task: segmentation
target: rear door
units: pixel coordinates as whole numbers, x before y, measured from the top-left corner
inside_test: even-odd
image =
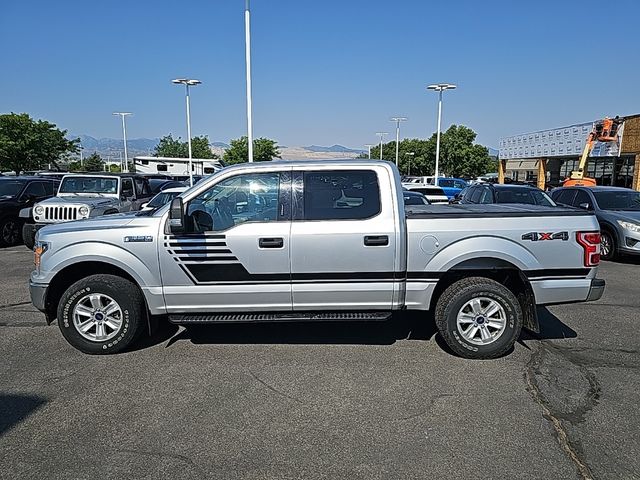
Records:
[[[186,217],[187,231],[180,235],[164,235],[164,242],[159,242],[159,254],[165,302],[169,313],[202,312],[290,311],[292,307],[290,274],[291,182],[290,171],[265,172],[261,170],[227,176],[186,201]]]
[[[356,310],[391,310],[395,280],[394,269],[396,244],[395,219],[396,212],[390,192],[381,192],[381,185],[388,185],[389,181],[381,182],[381,176],[389,174],[384,168],[352,169],[347,166],[329,170],[318,170],[311,167],[294,173],[293,192],[293,220],[291,230],[291,273],[294,310],[303,311],[351,309]]]

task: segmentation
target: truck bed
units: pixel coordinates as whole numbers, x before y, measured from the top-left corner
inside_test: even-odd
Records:
[[[565,217],[588,216],[593,214],[585,210],[561,207],[551,207],[535,205],[507,204],[456,204],[452,205],[437,205],[409,206],[405,208],[406,217],[410,219],[413,218],[417,219],[450,217],[461,218],[483,218],[530,217]]]

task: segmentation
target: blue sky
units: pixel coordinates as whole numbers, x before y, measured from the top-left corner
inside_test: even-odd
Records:
[[[277,139],[282,145],[339,144],[355,147],[376,142],[375,131],[394,132],[389,117],[402,114],[410,120],[402,125],[402,136],[425,137],[436,129],[436,95],[425,90],[427,83],[456,82],[460,88],[445,95],[443,124],[465,124],[478,132],[478,142],[496,147],[500,136],[592,120],[604,115],[640,113],[640,38],[637,33],[640,1],[626,0],[615,2],[615,9],[602,12],[607,3],[592,1],[503,1],[324,0],[320,1],[252,0],[252,22],[254,105],[254,134]],[[176,76],[189,76],[204,81],[192,94],[192,131],[222,142],[246,134],[243,0],[142,1],[136,0],[95,2],[34,0],[5,2],[0,12],[0,37],[2,68],[0,79],[0,112],[27,112],[75,133],[119,138],[121,125],[111,112],[124,109],[135,113],[128,123],[129,138],[156,137],[169,133],[185,137],[184,90],[169,83]]]

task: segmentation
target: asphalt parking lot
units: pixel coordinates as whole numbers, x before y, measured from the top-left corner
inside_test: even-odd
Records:
[[[475,362],[456,358],[445,350],[428,318],[407,314],[385,323],[242,325],[189,330],[167,328],[137,350],[109,357],[86,356],[67,345],[55,325],[45,326],[43,316],[30,307],[26,283],[32,256],[23,246],[0,250],[0,478],[111,478],[320,479],[531,478],[578,478],[623,479],[640,478],[640,347],[640,261],[601,264],[600,274],[608,286],[600,302],[550,307],[541,311],[542,331],[539,337],[525,334],[512,353],[499,360]]]

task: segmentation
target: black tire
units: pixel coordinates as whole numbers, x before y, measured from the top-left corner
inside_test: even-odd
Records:
[[[17,245],[22,241],[21,232],[21,222],[18,218],[12,217],[5,217],[0,220],[0,247],[7,247]]]
[[[58,325],[65,339],[75,348],[85,353],[92,354],[105,354],[118,353],[134,343],[146,328],[146,316],[144,299],[138,286],[128,280],[118,276],[97,274],[84,278],[76,282],[67,289],[62,296],[57,311]],[[119,329],[113,329],[110,333],[116,332],[112,337],[105,341],[91,340],[84,337],[79,331],[74,321],[74,310],[79,303],[89,301],[87,296],[96,294],[109,297],[119,306],[120,311],[117,317],[120,321]],[[89,330],[86,335],[93,335]],[[108,317],[108,315],[104,322],[106,326]]]
[[[510,351],[518,338],[522,329],[523,321],[522,309],[515,295],[507,288],[494,280],[482,277],[470,277],[458,281],[449,286],[442,294],[438,300],[435,312],[435,321],[440,334],[452,351],[461,357],[475,359],[489,359],[501,357]],[[504,316],[504,328],[496,338],[485,344],[474,343],[466,338],[458,324],[458,316],[470,301],[479,298],[486,299],[498,304],[503,309],[499,314]],[[473,326],[487,321],[480,313],[474,321]],[[497,333],[498,329],[489,331],[485,324],[485,331]]]
[[[22,227],[22,237],[24,245],[29,249],[33,250],[35,243],[35,239],[36,231],[33,224],[25,223]]]
[[[607,230],[601,230],[601,259],[608,261],[611,261],[615,259],[617,255],[617,245],[616,240],[614,235]]]

